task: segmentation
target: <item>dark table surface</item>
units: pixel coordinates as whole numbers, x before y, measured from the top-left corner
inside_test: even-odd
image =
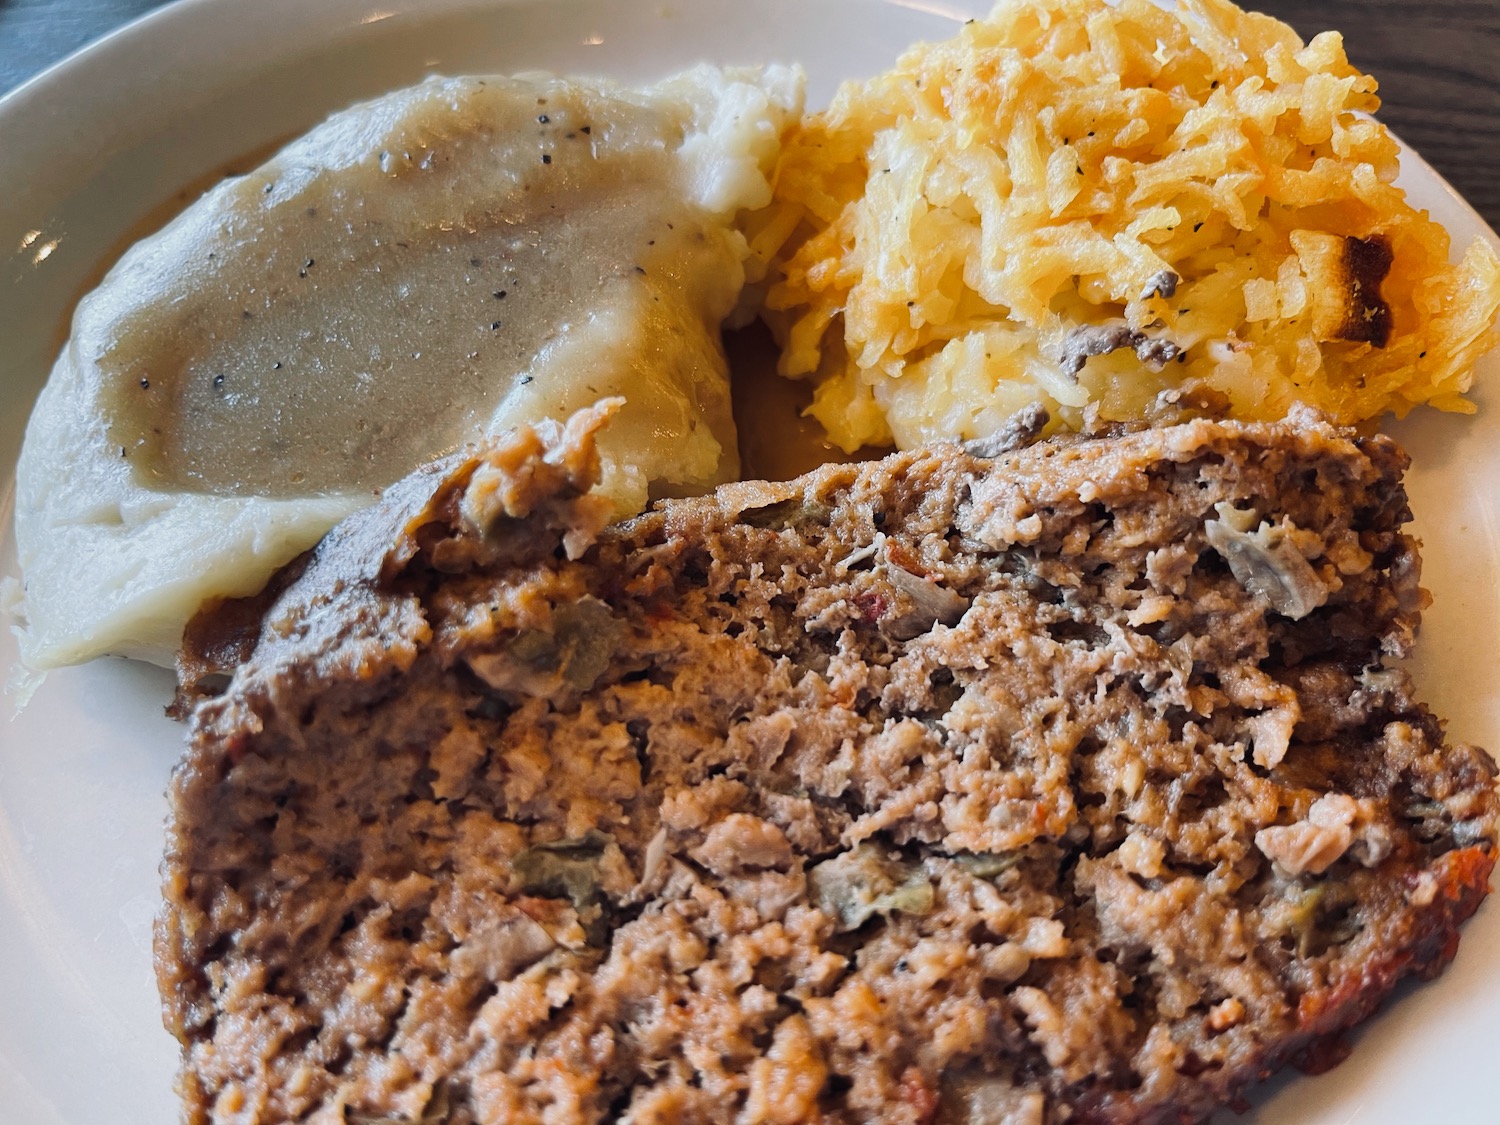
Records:
[[[1378,78],[1384,103],[1381,117],[1445,176],[1494,227],[1500,228],[1500,0],[1253,0],[1252,5],[1292,23],[1305,38],[1332,27],[1343,31],[1351,60]],[[157,6],[156,0],[0,0],[0,92],[5,92],[88,41]]]

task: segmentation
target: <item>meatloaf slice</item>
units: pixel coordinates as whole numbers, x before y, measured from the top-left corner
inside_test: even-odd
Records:
[[[1454,955],[1458,926],[1480,903],[1495,856],[1494,765],[1480,749],[1449,744],[1391,659],[1410,649],[1422,600],[1397,447],[1299,417],[1275,426],[1207,422],[982,457],[948,445],[676,501],[603,532],[590,487],[598,410],[559,430],[525,431],[417,474],[332,534],[264,618],[257,647],[221,696],[200,703],[175,781],[157,959],[168,1025],[183,1043],[184,1120],[245,1123],[757,1122],[1194,1123],[1282,1064],[1336,1062],[1338,1032],[1368,1015],[1403,975],[1432,976]]]

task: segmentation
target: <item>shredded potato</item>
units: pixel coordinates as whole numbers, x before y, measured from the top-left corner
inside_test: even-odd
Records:
[[[1167,402],[1197,402],[1247,418],[1278,418],[1300,400],[1347,424],[1425,403],[1464,413],[1475,360],[1497,340],[1500,259],[1479,241],[1452,267],[1448,235],[1396,189],[1397,143],[1371,116],[1377,83],[1351,66],[1334,32],[1303,43],[1287,25],[1220,0],[1182,0],[1173,12],[1143,0],[1009,0],[947,43],[914,47],[889,74],[843,86],[827,111],[807,118],[782,154],[773,204],[752,218],[748,233],[765,281],[766,317],[782,342],[781,373],[816,381],[812,413],[842,448],[990,435],[1019,409],[1040,401],[1061,426],[1152,417]]]

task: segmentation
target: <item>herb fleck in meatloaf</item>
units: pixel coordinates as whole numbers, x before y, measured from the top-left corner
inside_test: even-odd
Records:
[[[221,696],[200,703],[175,786],[157,960],[168,1022],[185,1047],[180,1084],[187,1122],[988,1122],[1195,1122],[1285,1061],[1316,1068],[1338,1061],[1338,1032],[1369,1014],[1400,977],[1439,972],[1484,893],[1495,854],[1494,766],[1481,750],[1447,745],[1403,673],[1382,663],[1410,648],[1422,601],[1397,448],[1384,438],[1357,440],[1306,417],[1275,426],[1201,423],[980,458],[951,445],[676,502],[606,531],[588,495],[597,412],[415,475],[334,533],[265,617],[258,646]]]

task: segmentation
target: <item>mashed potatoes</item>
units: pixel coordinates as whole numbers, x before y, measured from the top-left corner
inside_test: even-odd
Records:
[[[336,115],[251,175],[221,185],[162,232],[135,247],[79,307],[72,335],[34,412],[18,467],[16,537],[25,580],[23,657],[34,666],[54,666],[112,652],[169,662],[187,620],[206,599],[254,594],[272,572],[415,465],[489,431],[572,412],[615,393],[628,400],[601,440],[606,491],[624,514],[656,494],[700,490],[738,474],[720,322],[738,299],[746,244],[729,222],[739,209],[768,204],[768,175],[783,133],[800,111],[800,77],[785,69],[724,72],[703,68],[642,92],[548,78],[435,80]]]
[[[785,344],[781,371],[817,383],[812,412],[842,448],[987,435],[1032,401],[1075,428],[1093,411],[1110,420],[1148,417],[1163,391],[1255,418],[1279,418],[1298,400],[1348,424],[1423,403],[1464,411],[1474,360],[1494,342],[1500,266],[1488,245],[1476,244],[1451,268],[1447,235],[1395,189],[1397,143],[1373,120],[1375,81],[1350,67],[1336,33],[1303,44],[1287,26],[1219,0],[1182,0],[1171,13],[1145,0],[1011,0],[949,42],[912,49],[889,74],[843,86],[828,111],[809,118],[781,156],[774,206],[755,218],[752,241],[769,276],[769,316]]]

